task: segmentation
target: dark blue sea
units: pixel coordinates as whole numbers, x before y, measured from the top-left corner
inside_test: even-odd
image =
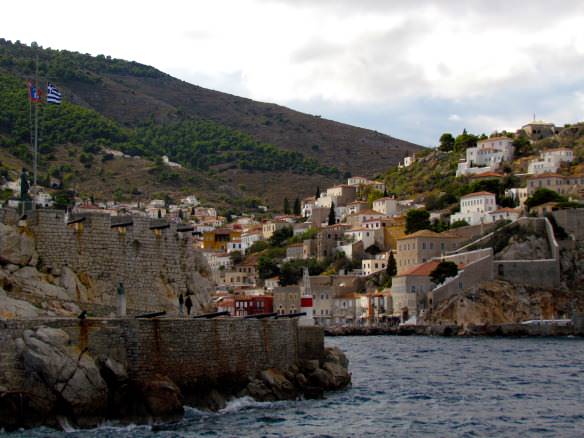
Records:
[[[327,344],[340,346],[349,356],[354,385],[346,391],[329,394],[326,400],[267,403],[260,403],[247,399],[234,400],[220,413],[205,413],[188,407],[183,422],[166,426],[156,432],[149,426],[117,427],[110,423],[94,430],[59,432],[44,428],[7,435],[21,437],[216,437],[342,437],[381,436],[415,437],[422,436],[453,437],[503,436],[540,437],[584,437],[584,339],[572,338],[541,339],[405,337],[381,336],[377,337],[349,337],[327,338]]]

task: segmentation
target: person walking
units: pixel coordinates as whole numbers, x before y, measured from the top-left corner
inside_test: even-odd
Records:
[[[190,295],[187,295],[185,302],[185,304],[187,311],[188,316],[190,316],[193,305]]]
[[[183,316],[184,312],[184,299],[182,294],[180,294],[178,298],[179,306],[179,316]]]

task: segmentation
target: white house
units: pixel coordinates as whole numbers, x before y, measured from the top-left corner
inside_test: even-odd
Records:
[[[200,204],[198,200],[195,195],[190,195],[182,199],[181,200],[181,205],[191,207],[196,207]]]
[[[345,232],[345,236],[355,242],[362,241],[363,243],[363,248],[366,249],[375,244],[376,244],[376,236],[382,236],[383,234],[382,230],[369,229],[362,227],[356,227]]]
[[[389,197],[385,197],[377,199],[373,203],[373,210],[381,213],[388,216],[395,216],[399,214],[400,210],[399,206],[399,202],[395,198]]]
[[[490,222],[497,222],[502,220],[506,220],[514,222],[521,216],[521,209],[507,208],[500,208],[490,212],[488,214],[490,218]]]
[[[502,162],[512,160],[514,148],[512,144],[513,139],[503,136],[499,136],[477,141],[477,147],[466,149],[466,160],[459,162],[456,176],[469,175],[479,173],[494,171],[498,169]]]
[[[568,148],[558,148],[556,149],[550,149],[543,151],[538,159],[530,160],[528,164],[528,174],[555,173],[563,162],[569,163],[573,161],[573,150]]]
[[[182,165],[178,163],[170,161],[169,157],[165,155],[161,157],[164,164],[170,167],[181,168],[182,168]]]
[[[251,246],[257,241],[259,241],[262,237],[262,233],[258,231],[256,232],[247,232],[242,234],[240,240],[241,238],[241,249],[243,253],[246,253]]]
[[[460,206],[460,212],[453,214],[450,219],[451,224],[457,221],[465,220],[470,225],[478,225],[482,223],[488,223],[492,222],[491,216],[489,216],[489,212],[497,210],[496,199],[495,194],[487,192],[475,192],[461,197]]]

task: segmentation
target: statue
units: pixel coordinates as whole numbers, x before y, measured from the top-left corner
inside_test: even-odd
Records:
[[[30,199],[29,195],[28,194],[30,187],[30,185],[28,179],[28,174],[24,168],[23,168],[21,173],[20,176],[20,198],[21,202],[24,202]]]

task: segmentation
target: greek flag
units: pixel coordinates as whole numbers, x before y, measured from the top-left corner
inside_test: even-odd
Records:
[[[49,83],[48,82],[47,91],[47,103],[58,104],[62,103],[61,102],[62,97],[60,92],[53,84]]]

